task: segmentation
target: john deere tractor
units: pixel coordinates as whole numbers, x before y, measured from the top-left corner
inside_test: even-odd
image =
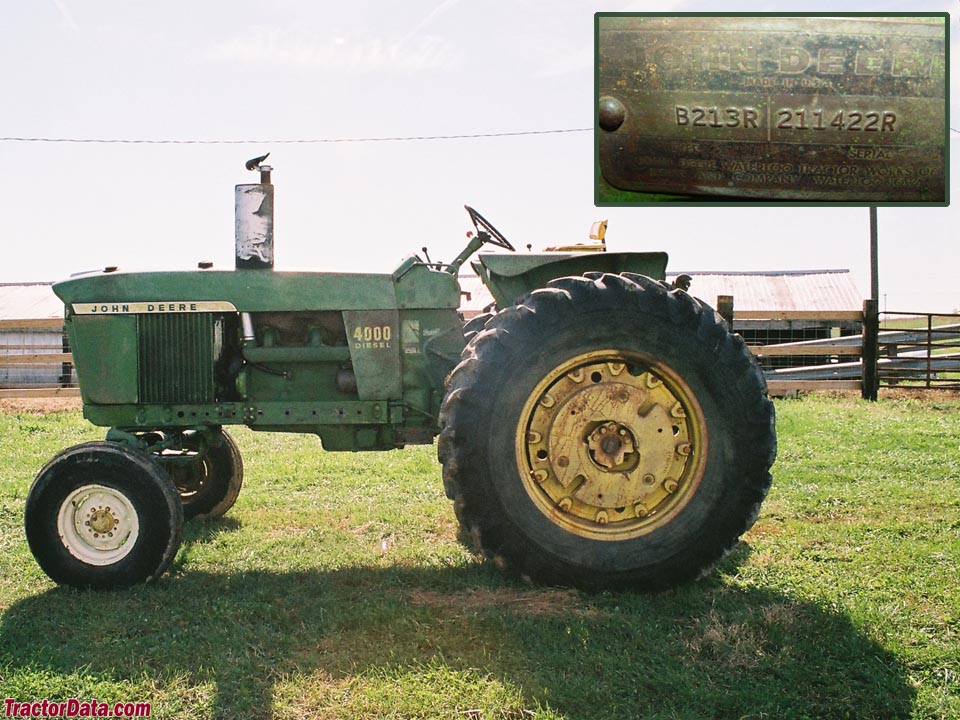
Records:
[[[153,580],[166,570],[178,549],[184,519],[223,516],[239,496],[243,475],[240,451],[224,427],[242,424],[255,431],[313,433],[331,451],[387,450],[437,441],[444,485],[467,540],[510,574],[533,582],[590,589],[665,589],[707,573],[753,523],[768,488],[776,446],[773,411],[762,375],[740,337],[705,303],[665,283],[666,253],[480,253],[473,267],[495,300],[489,312],[463,323],[458,270],[485,245],[513,251],[507,239],[471,207],[466,209],[475,228],[465,249],[449,264],[410,255],[390,274],[278,272],[273,269],[271,168],[260,164],[261,183],[237,186],[237,257],[235,269],[130,273],[114,268],[74,277],[53,286],[65,305],[65,324],[80,383],[85,418],[107,429],[105,440],[68,447],[41,469],[27,497],[25,523],[28,544],[42,569],[58,584],[108,589]]]

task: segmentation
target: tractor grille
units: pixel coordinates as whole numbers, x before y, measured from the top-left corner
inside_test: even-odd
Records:
[[[139,397],[141,403],[206,403],[214,401],[214,326],[213,315],[208,313],[186,313],[166,315],[138,315]]]

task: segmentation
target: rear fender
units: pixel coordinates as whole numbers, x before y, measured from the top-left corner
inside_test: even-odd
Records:
[[[472,266],[492,294],[498,306],[503,307],[513,304],[515,300],[533,290],[544,286],[551,280],[562,277],[593,272],[621,273],[626,272],[641,274],[659,280],[664,280],[668,257],[665,252],[651,252],[637,253],[631,252],[605,253],[481,254]]]

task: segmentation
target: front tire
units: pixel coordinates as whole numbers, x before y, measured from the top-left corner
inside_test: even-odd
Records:
[[[170,478],[143,452],[111,442],[90,442],[70,448],[57,455],[40,471],[28,494],[25,511],[25,529],[29,546],[40,567],[55,582],[76,587],[111,588],[128,586],[156,579],[168,568],[180,544],[183,515],[179,499]]]
[[[439,451],[447,493],[452,497],[465,534],[512,574],[545,584],[570,585],[591,590],[626,587],[648,590],[669,588],[706,573],[752,524],[768,488],[776,446],[773,411],[762,375],[741,339],[730,333],[715,312],[681,291],[670,292],[655,280],[635,275],[596,274],[556,280],[493,317],[471,341],[448,381],[447,394],[441,410]]]
[[[183,432],[180,442],[180,449],[176,451],[165,451],[154,455],[159,464],[165,468],[176,486],[182,505],[185,519],[221,517],[234,505],[242,488],[243,466],[241,455],[235,441],[226,431],[220,430],[214,444],[207,446],[201,433],[192,431]]]

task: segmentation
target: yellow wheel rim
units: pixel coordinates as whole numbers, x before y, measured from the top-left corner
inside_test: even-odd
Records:
[[[612,350],[600,350],[582,354],[554,368],[534,389],[523,408],[516,434],[516,457],[525,488],[537,507],[559,526],[575,534],[593,539],[619,541],[646,534],[669,523],[693,497],[702,477],[707,452],[707,435],[701,407],[689,387],[673,370],[649,357]]]

